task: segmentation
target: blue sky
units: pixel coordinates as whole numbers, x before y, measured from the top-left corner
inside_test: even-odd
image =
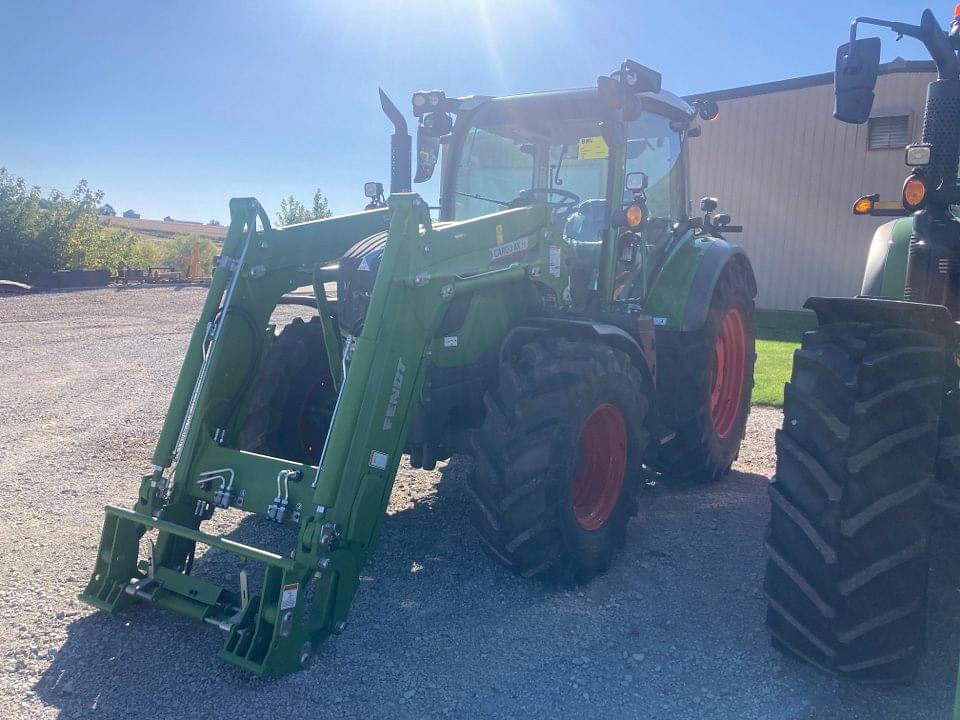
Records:
[[[858,14],[915,22],[926,3],[881,0],[760,2],[533,0],[411,0],[383,3],[370,0],[234,0],[134,2],[32,0],[4,3],[4,72],[0,74],[0,164],[35,185],[68,189],[84,177],[119,211],[133,207],[145,217],[227,221],[229,197],[256,195],[273,216],[281,198],[291,193],[307,203],[319,185],[337,213],[361,208],[364,180],[388,180],[390,126],[378,107],[377,86],[382,86],[406,113],[413,90],[438,88],[452,95],[504,94],[590,85],[628,56],[663,73],[664,87],[681,94],[738,86],[831,70],[836,46],[846,38],[851,17]],[[925,57],[918,43],[882,31],[884,59]],[[933,8],[942,23],[948,22],[953,3]]]

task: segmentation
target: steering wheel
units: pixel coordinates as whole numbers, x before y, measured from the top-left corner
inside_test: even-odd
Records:
[[[555,219],[561,219],[574,212],[581,203],[581,199],[576,193],[558,188],[539,188],[535,187],[523,190],[510,204],[513,208],[527,205],[539,198],[552,209]],[[552,201],[547,198],[554,196],[560,197],[560,201]]]

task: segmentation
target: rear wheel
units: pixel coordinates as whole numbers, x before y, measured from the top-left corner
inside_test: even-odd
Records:
[[[313,317],[307,323],[297,317],[276,336],[264,356],[255,381],[254,395],[237,446],[254,452],[310,464],[318,464],[336,400],[336,393],[327,360],[320,317]]]
[[[702,336],[702,342],[684,349],[681,357],[673,358],[680,370],[679,383],[665,390],[673,394],[678,413],[678,425],[675,435],[663,448],[660,467],[668,476],[688,481],[709,482],[718,480],[726,474],[737,456],[744,436],[752,391],[756,333],[751,284],[747,270],[739,262],[730,262],[723,270],[715,288]]]
[[[940,335],[876,323],[832,322],[806,334],[794,360],[793,377],[785,389],[784,426],[777,434],[777,471],[770,487],[772,511],[768,534],[768,557],[765,585],[768,601],[767,624],[776,647],[830,672],[869,682],[907,682],[914,676],[924,644],[928,565],[929,487],[936,458],[945,355]]]
[[[636,495],[649,436],[644,424],[649,405],[648,384],[626,354],[602,345],[555,338],[525,343],[502,365],[500,387],[485,397],[486,415],[475,445],[476,469],[468,484],[475,503],[472,519],[487,553],[522,576],[534,576],[561,581],[585,581],[606,569],[625,538],[627,522],[636,509]]]

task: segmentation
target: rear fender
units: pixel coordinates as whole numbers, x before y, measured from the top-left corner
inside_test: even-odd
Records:
[[[656,388],[656,352],[655,331],[652,319],[646,316],[626,316],[618,315],[616,319],[621,323],[629,320],[630,328],[587,318],[543,317],[528,317],[523,319],[523,324],[512,328],[505,337],[501,347],[500,364],[524,342],[548,336],[554,337],[559,336],[590,342],[601,343],[626,353],[641,373],[649,388]],[[657,407],[650,407],[647,424],[654,430],[659,427],[659,415]]]
[[[652,315],[658,328],[688,332],[699,330],[705,324],[714,289],[723,270],[730,262],[742,263],[748,272],[751,298],[757,295],[757,285],[750,261],[742,248],[717,237],[695,237],[691,234],[680,242],[675,250],[670,254],[656,279],[645,303],[645,311]]]
[[[909,216],[885,223],[874,232],[867,258],[861,292],[861,296],[884,298],[903,299],[905,285],[907,260],[913,221]]]

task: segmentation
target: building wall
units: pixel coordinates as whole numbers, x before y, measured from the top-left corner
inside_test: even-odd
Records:
[[[721,211],[731,213],[734,224],[742,224],[745,232],[728,238],[746,248],[754,267],[759,285],[758,308],[798,310],[809,295],[844,296],[858,294],[871,235],[885,219],[853,216],[850,209],[857,196],[878,192],[883,200],[899,200],[907,170],[901,150],[867,150],[867,125],[849,125],[833,119],[833,84],[822,85],[719,100],[720,116],[714,123],[702,123],[703,136],[689,140],[690,186],[695,214],[700,196],[718,197]],[[897,72],[879,76],[873,116],[910,114],[910,136],[919,141],[927,85],[936,75],[925,72]]]

